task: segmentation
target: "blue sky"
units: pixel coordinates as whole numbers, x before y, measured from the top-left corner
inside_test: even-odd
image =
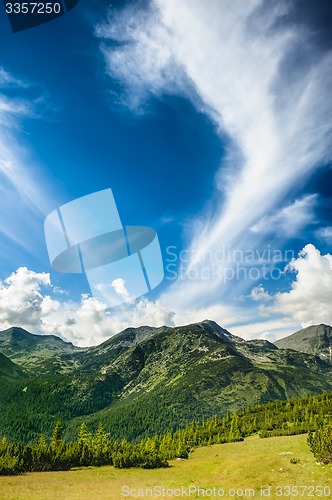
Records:
[[[67,15],[36,28],[12,34],[4,15],[0,10],[0,274],[0,321],[4,328],[16,324],[38,333],[55,333],[80,344],[96,343],[127,326],[143,324],[184,324],[209,318],[243,337],[277,338],[311,323],[331,323],[332,264],[331,135],[331,9],[328,2],[282,2],[272,8],[264,1],[233,2],[214,0],[207,6],[195,0],[169,0],[105,2],[83,0]],[[149,225],[157,230],[164,258],[166,278],[158,288],[132,304],[108,312],[90,296],[84,276],[64,276],[52,270],[49,263],[43,233],[44,218],[55,208],[76,198],[111,186],[124,225]]]

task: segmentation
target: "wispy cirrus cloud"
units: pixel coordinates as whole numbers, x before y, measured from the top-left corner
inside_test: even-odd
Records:
[[[2,67],[0,67],[0,88],[3,87],[11,86],[26,87],[28,86],[28,83],[16,78]]]
[[[255,225],[251,227],[251,231],[256,234],[269,234],[278,232],[285,237],[298,237],[300,231],[310,224],[315,223],[316,219],[314,210],[318,203],[318,194],[313,194],[301,198],[270,215],[265,216],[258,221]]]
[[[34,251],[36,239],[40,242],[41,238],[36,231],[36,224],[47,212],[50,201],[50,197],[46,194],[42,179],[42,173],[33,159],[26,142],[22,124],[24,120],[36,118],[41,97],[36,89],[30,89],[30,84],[19,79],[0,66],[0,190],[1,194],[0,209],[0,231],[7,239],[19,245],[30,252]],[[25,94],[28,87],[33,96]],[[8,249],[4,249],[5,254]]]
[[[228,157],[222,160],[220,169],[216,174],[217,207],[213,214],[202,211],[189,224],[188,250],[191,255],[188,270],[197,269],[199,277],[205,262],[202,258],[205,254],[215,255],[222,245],[243,249],[266,244],[268,234],[267,225],[274,222],[286,231],[278,236],[282,242],[301,228],[313,222],[313,210],[316,200],[315,195],[308,196],[290,204],[287,200],[289,193],[295,191],[299,177],[304,181],[315,170],[327,164],[331,159],[332,107],[325,104],[330,101],[332,51],[331,37],[322,35],[322,24],[314,13],[320,6],[308,6],[303,10],[300,2],[281,1],[272,5],[264,0],[235,1],[211,0],[208,5],[198,0],[153,0],[148,7],[137,8],[140,4],[110,14],[107,22],[97,27],[96,33],[101,39],[101,49],[104,55],[107,73],[123,85],[125,90],[123,103],[142,111],[149,98],[169,93],[181,94],[188,97],[213,120],[222,138],[226,135],[232,140]],[[244,281],[226,287],[216,272],[216,279],[178,280],[162,295],[162,300],[170,306],[176,304],[180,317],[186,317],[185,310],[216,305],[232,291],[249,285]],[[229,263],[216,260],[212,264],[223,270]],[[231,158],[237,158],[236,164],[232,163]]]

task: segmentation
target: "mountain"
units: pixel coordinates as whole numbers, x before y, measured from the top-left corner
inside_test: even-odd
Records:
[[[101,421],[114,437],[133,440],[184,426],[193,419],[201,420],[215,414],[222,416],[250,405],[319,393],[332,389],[332,367],[328,361],[314,355],[287,349],[279,349],[273,344],[264,340],[247,341],[235,336],[212,321],[207,321],[174,328],[164,326],[159,328],[145,326],[126,329],[98,346],[80,349],[53,336],[35,336],[19,329],[10,329],[0,334],[0,349],[6,356],[26,370],[22,380],[16,379],[3,386],[0,395],[0,433],[11,439],[28,440],[37,438],[40,432],[48,432],[60,418],[67,427],[67,437],[74,436],[83,419],[93,430]]]
[[[274,342],[276,346],[281,349],[290,349],[304,353],[316,355],[325,360],[332,362],[332,327],[321,323],[320,325],[310,326],[306,328],[302,329],[287,337]]]
[[[8,329],[0,332],[0,352],[2,353],[21,366],[28,369],[39,370],[45,372],[53,373],[60,370],[65,371],[68,365],[70,366],[73,362],[70,355],[82,351],[83,349],[76,347],[72,343],[66,342],[54,335],[40,335],[32,334],[21,328],[17,327],[12,327]]]

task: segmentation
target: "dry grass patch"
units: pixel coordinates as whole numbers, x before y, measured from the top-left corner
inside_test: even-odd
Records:
[[[270,499],[278,498],[275,493],[276,486],[330,486],[332,492],[332,466],[318,466],[306,443],[306,435],[263,439],[256,437],[247,438],[244,442],[215,445],[195,450],[189,460],[172,460],[170,469],[144,470],[137,469],[119,470],[109,467],[76,469],[66,472],[30,473],[16,477],[0,477],[0,500],[90,500],[101,499],[120,500],[126,498],[154,498],[150,496],[139,496],[140,491],[157,486],[164,487],[168,494],[156,497],[161,499],[180,498],[169,491],[177,488],[198,486],[202,489],[222,488],[228,496],[232,495],[235,498],[253,497],[260,498],[260,488],[271,486]],[[136,491],[136,496],[122,496],[124,486]],[[308,491],[302,497],[299,489],[299,498],[309,498]],[[192,494],[190,498],[205,498],[201,495]],[[298,463],[290,464],[291,458],[296,458]],[[238,490],[237,496],[234,491],[229,492],[230,489]],[[315,493],[309,497],[319,497]],[[329,498],[323,495],[319,498]],[[285,494],[280,498],[286,498]]]

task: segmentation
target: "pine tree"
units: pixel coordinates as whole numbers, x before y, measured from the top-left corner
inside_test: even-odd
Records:
[[[51,470],[52,466],[52,461],[51,457],[50,448],[47,443],[45,436],[41,435],[38,442],[32,446],[32,470],[37,471],[44,471]],[[58,446],[61,440],[59,440],[56,446]]]
[[[53,432],[50,445],[53,450],[54,450],[58,449],[62,441],[63,433],[63,426],[61,422],[62,421],[58,421],[55,426]]]
[[[77,443],[78,449],[79,461],[81,465],[89,465],[93,455],[92,450],[92,434],[88,430],[84,421],[80,428]]]
[[[237,413],[235,413],[232,417],[230,425],[230,429],[228,439],[229,442],[233,442],[242,440],[243,439],[240,432],[239,425],[239,418]]]
[[[93,461],[94,465],[111,464],[111,454],[109,451],[111,444],[109,440],[108,434],[104,431],[102,423],[100,423],[97,431],[93,437],[92,442],[93,457]]]
[[[69,469],[71,465],[68,460],[67,453],[67,448],[68,448],[66,444],[63,440],[63,427],[62,422],[58,421],[55,426],[52,436],[50,444],[50,448],[51,470],[65,470]]]

